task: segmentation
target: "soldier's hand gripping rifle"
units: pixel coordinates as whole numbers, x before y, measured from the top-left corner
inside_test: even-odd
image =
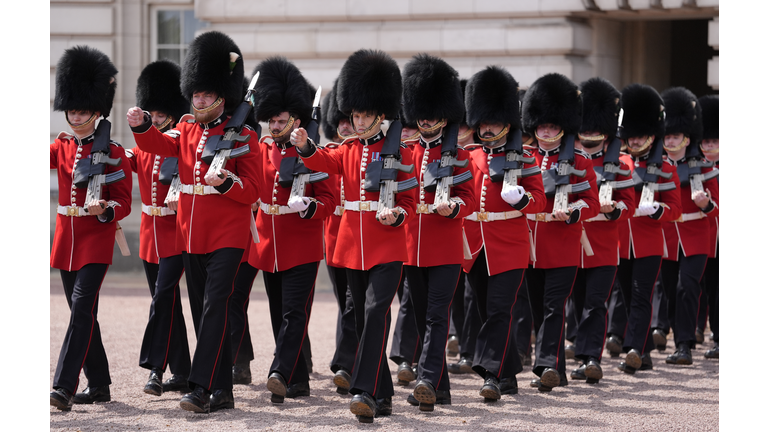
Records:
[[[636,167],[633,174],[633,180],[636,187],[642,184],[642,190],[640,199],[638,203],[638,207],[651,205],[654,201],[655,192],[675,190],[676,186],[674,182],[658,183],[658,176],[668,180],[672,177],[672,173],[666,173],[662,171],[663,161],[663,137],[656,137],[645,168],[641,167]],[[636,212],[635,216],[639,216]]]
[[[502,190],[502,194],[518,186],[518,177],[527,177],[541,173],[539,166],[523,169],[523,164],[526,163],[530,164],[535,162],[535,157],[525,157],[523,152],[522,143],[522,132],[519,128],[509,133],[507,141],[504,148],[505,154],[505,158],[492,158],[489,164],[489,176],[492,182],[496,182],[503,181]]]
[[[569,134],[565,136],[559,155],[557,168],[548,170],[542,173],[543,180],[545,188],[545,192],[554,186],[555,191],[554,198],[553,213],[559,210],[563,211],[566,215],[570,215],[568,208],[568,195],[583,192],[590,189],[589,181],[585,181],[575,184],[570,184],[570,175],[574,175],[578,177],[583,177],[587,174],[585,170],[578,170],[574,168],[575,162],[575,134]]]
[[[400,140],[402,129],[402,125],[399,119],[394,119],[390,125],[380,155],[383,160],[371,161],[367,166],[364,184],[364,190],[371,192],[380,192],[377,213],[377,220],[384,208],[393,209],[395,201],[394,197],[396,193],[403,192],[417,187],[418,183],[415,176],[401,182],[397,182],[397,176],[399,171],[410,173],[414,171],[414,165],[405,165],[401,164],[400,145]]]
[[[619,157],[622,144],[619,138],[614,137],[606,149],[602,167],[598,166],[594,168],[599,186],[599,202],[602,205],[612,202],[613,190],[625,189],[634,186],[634,182],[630,179],[622,181],[616,181],[616,175],[629,176],[631,170],[621,170]]]
[[[454,167],[465,168],[468,164],[469,160],[456,160],[457,152],[459,124],[453,122],[448,124],[444,130],[441,150],[441,160],[438,162],[433,162],[427,165],[423,178],[424,186],[424,190],[430,192],[435,191],[434,207],[436,208],[440,203],[450,203],[450,188],[466,182],[472,179],[472,175],[470,170],[456,176],[453,176]]]
[[[224,135],[211,136],[206,142],[201,158],[206,163],[210,165],[207,174],[217,174],[221,179],[225,178],[218,171],[224,167],[227,160],[241,156],[250,152],[250,148],[247,144],[238,148],[234,148],[237,142],[246,143],[250,140],[250,135],[240,135],[252,110],[255,103],[253,96],[254,91],[260,72],[257,72],[252,79],[243,101],[234,112],[224,129]]]
[[[294,157],[282,158],[279,174],[279,183],[284,187],[291,186],[291,191],[289,197],[289,203],[293,198],[305,196],[306,183],[313,183],[325,180],[329,178],[329,174],[322,172],[313,172],[306,167],[300,158]],[[320,143],[319,124],[321,115],[320,106],[320,100],[322,87],[318,87],[313,104],[312,119],[306,127],[306,131],[309,139],[316,143]]]
[[[85,202],[86,206],[91,202],[101,200],[102,196],[102,189],[104,185],[111,184],[126,178],[126,176],[122,169],[105,175],[106,165],[117,166],[121,165],[122,159],[109,157],[110,151],[109,145],[110,141],[111,123],[107,120],[102,118],[94,134],[94,141],[91,150],[90,163],[79,162],[73,174],[73,181],[76,187],[81,188],[87,187]]]
[[[714,162],[707,161],[701,153],[699,148],[691,143],[688,147],[686,153],[686,163],[678,164],[677,168],[681,186],[690,181],[691,195],[692,201],[697,192],[704,192],[703,183],[718,176],[719,171],[716,167],[706,173],[701,173],[701,168],[706,167],[714,167]]]

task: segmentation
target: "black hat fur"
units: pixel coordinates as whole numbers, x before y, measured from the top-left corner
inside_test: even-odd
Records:
[[[56,88],[54,100],[54,111],[81,110],[98,112],[105,118],[109,116],[111,110],[116,89],[115,75],[119,72],[107,56],[99,50],[86,46],[76,46],[65,50],[57,65],[56,74]]]
[[[666,114],[665,125],[665,135],[681,133],[690,138],[692,144],[696,145],[701,141],[702,129],[702,119],[701,108],[695,95],[687,89],[683,87],[674,87],[664,90],[661,95],[664,102]]]
[[[345,114],[339,111],[336,97],[338,78],[334,83],[330,91],[323,100],[321,104],[321,112],[322,112],[320,125],[324,135],[327,139],[332,141],[336,139],[339,121],[345,118],[349,118]]]
[[[468,126],[473,129],[477,129],[481,123],[491,123],[510,124],[511,129],[516,129],[520,127],[520,117],[518,89],[519,84],[506,69],[497,66],[489,66],[474,74],[467,82],[465,93],[465,104]]]
[[[564,75],[556,73],[550,73],[539,78],[528,88],[523,101],[523,122],[525,129],[533,133],[540,124],[553,124],[561,127],[565,134],[575,134],[579,132],[582,119],[582,103],[580,93],[577,85]]]
[[[622,106],[624,113],[622,124],[621,138],[626,139],[634,137],[651,136],[658,138],[663,137],[665,132],[664,117],[664,101],[655,89],[649,85],[635,83],[627,86],[621,91],[622,97]]]
[[[210,31],[201,34],[195,38],[189,46],[184,64],[182,69],[181,90],[184,97],[191,102],[193,93],[202,91],[213,92],[225,99],[225,113],[231,113],[242,101],[242,84],[244,76],[244,69],[242,55],[239,48],[230,37],[218,31]],[[230,69],[230,52],[238,54],[233,68]]]
[[[266,59],[259,63],[253,71],[253,75],[260,72],[254,95],[256,103],[254,110],[256,119],[261,122],[267,122],[272,117],[284,112],[289,112],[301,121],[301,127],[306,127],[311,119],[313,98],[314,94],[311,86],[301,73],[297,67],[286,58],[281,56],[275,56]]]
[[[397,116],[401,106],[402,84],[400,71],[396,62],[385,52],[378,50],[363,49],[355,52],[347,59],[340,72],[337,85],[337,101],[340,111],[348,115],[353,111],[384,114],[387,119],[393,119]]]
[[[159,111],[172,116],[175,122],[179,121],[182,116],[190,111],[190,103],[182,96],[180,88],[181,66],[170,60],[158,60],[147,65],[142,71],[137,82],[136,94],[137,106],[147,111]]]
[[[698,99],[701,108],[703,128],[702,139],[719,139],[719,95],[706,95]]]
[[[465,111],[460,82],[457,71],[442,59],[423,53],[415,56],[405,65],[402,76],[403,84],[403,102],[405,118],[411,123],[415,123],[420,119],[445,119],[449,122],[461,122]]]
[[[617,89],[608,81],[599,77],[595,77],[581,83],[580,87],[582,94],[582,105],[583,109],[582,122],[580,132],[598,132],[611,138],[616,136],[618,125],[618,116],[621,105],[621,95]]]

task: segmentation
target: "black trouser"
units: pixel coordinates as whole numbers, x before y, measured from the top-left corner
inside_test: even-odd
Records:
[[[674,333],[674,338],[676,346],[682,343],[687,343],[691,348],[696,345],[695,336],[701,292],[700,280],[703,276],[706,265],[707,258],[706,254],[693,255],[687,257],[680,253],[678,261],[666,261],[662,268],[663,282],[667,303],[670,326]]]
[[[361,334],[358,334],[359,344],[352,373],[351,394],[367,393],[377,399],[394,396],[394,389],[386,355],[386,349],[391,320],[391,304],[396,294],[402,275],[403,262],[391,262],[377,265],[367,270],[357,270],[347,269],[348,282],[352,293],[355,310],[364,310],[364,323]]]
[[[650,336],[651,332],[652,308],[652,300],[655,283],[660,271],[662,258],[658,255],[640,258],[621,259],[618,269],[618,275],[628,320],[623,347],[624,352],[628,352],[633,348],[644,354],[650,352],[654,347],[653,340]]]
[[[464,282],[465,280],[463,271],[460,272],[459,281],[456,289],[454,292],[454,296],[451,303],[451,307],[449,325],[449,336],[455,336],[460,339],[461,331],[464,324]]]
[[[254,280],[258,273],[258,270],[246,262],[240,263],[234,284],[234,291],[230,299],[229,312],[229,323],[230,333],[232,340],[232,356],[234,364],[247,364],[254,359],[253,345],[249,328],[248,311],[250,295]]]
[[[473,358],[476,346],[476,342],[482,323],[478,306],[477,296],[469,281],[466,273],[461,270],[457,292],[463,285],[462,309],[461,313],[463,317],[461,326],[458,330],[460,356],[467,358],[471,361]],[[452,306],[452,310],[456,310],[455,303]],[[455,294],[454,303],[458,297]]]
[[[565,377],[564,337],[565,313],[565,304],[572,291],[577,271],[576,266],[547,269],[536,269],[529,267],[527,274],[528,278],[529,295],[533,316],[540,315],[542,324],[537,333],[535,357],[533,372],[540,377],[545,369],[550,368],[557,370],[561,377]]]
[[[625,336],[627,325],[627,315],[623,296],[618,274],[619,270],[617,267],[617,276],[614,281],[614,284],[608,306],[608,318],[609,322],[607,331],[608,335],[615,335],[621,337],[622,341]]]
[[[347,276],[345,268],[335,267],[326,265],[329,276],[339,308],[339,312],[337,316],[336,335],[336,348],[330,365],[331,371],[335,373],[341,369],[350,372],[354,365],[355,356],[358,346],[358,341],[357,334],[362,332],[363,323],[364,317],[362,312],[359,321],[356,318],[356,312],[352,298],[352,294],[348,286]],[[359,323],[360,330],[356,329]]]
[[[168,365],[172,374],[187,378],[191,368],[190,350],[187,338],[187,331],[182,309],[179,283],[184,271],[183,259],[181,254],[160,259],[158,264],[150,263],[142,260],[152,298],[148,321],[144,334],[140,351],[140,366],[147,369],[158,369],[163,373]]]
[[[668,307],[668,301],[664,287],[665,284],[676,284],[675,280],[669,280],[665,279],[671,274],[675,274],[674,270],[671,272],[665,271],[665,268],[671,264],[674,265],[674,261],[662,260],[661,269],[661,277],[657,278],[654,288],[652,304],[653,308],[651,329],[660,329],[667,335],[670,330],[670,325]]]
[[[71,394],[75,393],[78,387],[80,371],[83,370],[90,388],[111,385],[108,361],[102,342],[99,324],[97,320],[99,292],[109,264],[88,264],[76,271],[60,270],[64,291],[70,310],[70,319],[61,349],[53,382],[53,389],[63,389]]]
[[[419,336],[423,343],[418,369],[419,379],[431,383],[436,390],[449,390],[450,386],[446,364],[446,356],[445,351],[448,337],[451,305],[461,271],[461,264],[426,267],[404,266],[404,270],[411,285],[410,295],[413,303]]]
[[[535,321],[531,310],[531,306],[529,296],[527,280],[527,271],[522,285],[518,293],[518,299],[515,303],[513,310],[513,327],[515,332],[518,352],[527,356],[531,354],[531,337],[532,333],[537,333],[541,325],[541,321]],[[542,317],[536,317],[540,320]]]
[[[566,324],[565,339],[569,341],[575,341],[578,333],[578,328],[581,317],[581,310],[577,304],[576,300],[574,298],[577,294],[577,288],[579,288],[579,277],[577,272],[577,276],[572,295],[566,302],[565,314],[566,320]],[[584,299],[583,282],[582,284],[582,292],[580,293],[581,297],[579,300],[582,306]]]
[[[513,377],[524,369],[517,351],[517,344],[512,322],[513,318],[512,312],[516,301],[518,292],[523,281],[525,269],[516,269],[489,276],[486,262],[485,247],[480,252],[467,277],[476,293],[479,307],[479,314],[482,321],[482,325],[478,333],[473,362],[473,370],[484,379],[489,372],[500,379]]]
[[[196,254],[182,253],[191,305],[198,305],[193,308],[193,321],[195,308],[201,308],[196,325],[197,343],[193,357],[190,375],[188,380],[192,388],[200,386],[210,391],[217,389],[232,390],[232,375],[231,371],[232,361],[231,338],[228,328],[228,318],[229,300],[234,290],[234,282],[244,249],[234,248],[222,248],[206,254]]]
[[[306,339],[314,295],[314,291],[319,262],[312,262],[296,266],[286,270],[272,273],[262,271],[269,302],[269,306],[275,339],[275,356],[268,373],[278,372],[285,380],[287,384],[304,383],[309,381],[308,365],[302,354],[302,347]],[[276,323],[280,324],[275,328]]]
[[[719,342],[719,257],[709,258],[705,269],[705,289],[708,301],[709,319],[710,328],[713,334],[713,339],[715,342]]]
[[[591,357],[600,362],[606,337],[607,321],[607,309],[606,305],[610,297],[617,270],[617,266],[602,266],[593,268],[579,269],[572,296],[578,321],[578,330],[574,341],[576,348],[575,357],[585,361]]]
[[[417,326],[414,307],[411,297],[411,285],[409,280],[405,271],[402,274],[398,291],[402,293],[400,297],[400,304],[389,357],[395,364],[399,365],[404,362],[412,365],[417,363],[422,353],[422,340],[416,327]]]

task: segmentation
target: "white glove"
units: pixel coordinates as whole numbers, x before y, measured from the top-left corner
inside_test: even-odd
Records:
[[[288,200],[288,206],[293,210],[300,212],[305,211],[308,207],[310,202],[309,198],[303,197],[293,197]]]
[[[526,193],[525,189],[519,185],[515,187],[501,192],[501,196],[503,200],[511,205],[514,205],[518,203]]]
[[[660,207],[659,203],[655,201],[649,204],[642,204],[638,207],[637,214],[643,216],[648,216],[656,213]]]

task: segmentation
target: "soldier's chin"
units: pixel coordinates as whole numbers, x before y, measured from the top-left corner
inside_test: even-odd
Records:
[[[581,143],[582,147],[589,149],[593,149],[598,147],[602,145],[604,143],[601,141],[594,141],[582,140]]]
[[[193,114],[196,122],[201,123],[208,123],[216,119],[220,113],[216,110],[205,112],[198,111],[197,109],[193,109]]]

